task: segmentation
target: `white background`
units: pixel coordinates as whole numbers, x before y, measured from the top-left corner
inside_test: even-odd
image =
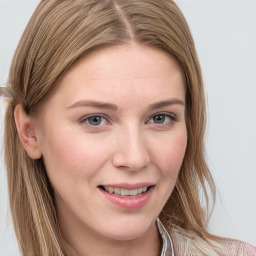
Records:
[[[240,239],[256,245],[256,169],[255,164],[256,152],[255,148],[256,144],[256,49],[256,0],[178,0],[177,2],[187,19],[193,34],[201,64],[206,88],[209,117],[206,146],[209,165],[215,179],[219,193],[217,204],[209,227],[210,231],[216,234]],[[0,84],[6,84],[8,71],[14,50],[29,18],[39,1],[35,0],[0,0]],[[3,162],[2,145],[4,103],[1,99],[0,106],[0,256],[15,256],[19,255],[15,238],[11,225],[10,214],[8,214],[6,177]]]

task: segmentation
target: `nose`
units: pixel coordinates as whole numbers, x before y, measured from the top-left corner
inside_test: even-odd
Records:
[[[121,132],[117,139],[115,151],[113,155],[113,165],[118,168],[126,169],[132,171],[138,171],[144,169],[150,162],[150,158],[145,137],[142,132],[138,129],[131,128]]]

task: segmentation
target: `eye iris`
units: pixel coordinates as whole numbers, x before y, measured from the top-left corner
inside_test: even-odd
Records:
[[[165,116],[163,115],[157,115],[153,117],[154,122],[160,124],[164,123],[165,119]]]
[[[94,116],[89,118],[88,117],[88,122],[92,125],[100,125],[100,124],[102,120],[103,119],[99,116]]]

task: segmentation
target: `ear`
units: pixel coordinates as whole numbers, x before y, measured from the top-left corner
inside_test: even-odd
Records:
[[[23,146],[30,158],[34,159],[38,159],[41,158],[42,154],[38,144],[38,141],[36,135],[35,129],[35,125],[31,117],[27,115],[21,106],[22,105],[17,105],[15,108],[14,112],[14,116],[17,129],[19,137]]]

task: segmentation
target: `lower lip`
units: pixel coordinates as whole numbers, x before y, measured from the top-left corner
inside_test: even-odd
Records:
[[[152,194],[154,188],[153,186],[149,188],[147,192],[144,193],[139,196],[134,197],[132,196],[129,197],[121,196],[115,194],[111,194],[101,189],[99,189],[104,196],[110,201],[116,205],[122,208],[129,209],[137,209],[141,208],[146,205],[150,198]]]

